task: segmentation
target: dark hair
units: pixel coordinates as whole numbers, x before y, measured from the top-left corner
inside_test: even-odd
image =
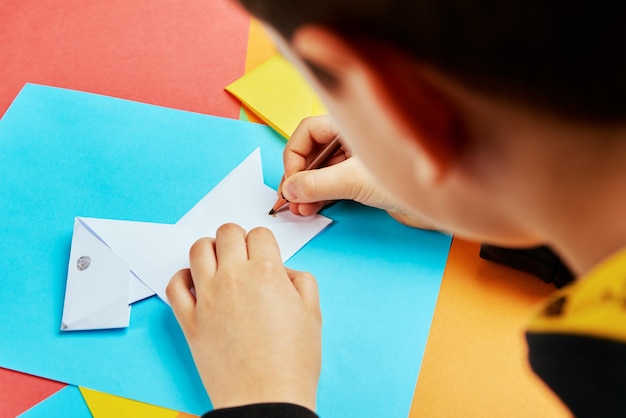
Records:
[[[274,0],[239,0],[252,14],[267,22],[289,39],[297,28],[304,24],[315,23],[332,29],[351,39],[369,38],[404,49],[420,60],[477,90],[507,98],[541,110],[547,110],[562,116],[600,122],[626,122],[626,1],[578,0]]]

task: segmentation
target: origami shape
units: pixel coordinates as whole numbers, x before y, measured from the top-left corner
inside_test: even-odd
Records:
[[[212,236],[220,225],[230,222],[237,223],[247,230],[260,226],[268,227],[274,234],[279,244],[283,261],[288,259],[332,221],[320,215],[304,218],[283,210],[275,216],[269,216],[267,212],[276,200],[276,192],[263,183],[260,152],[258,148],[175,224],[165,224],[80,217],[75,218],[61,329],[65,331],[128,327],[130,319],[130,304],[155,294],[168,304],[165,289],[172,275],[180,269],[188,267],[188,251],[192,244],[201,237]]]

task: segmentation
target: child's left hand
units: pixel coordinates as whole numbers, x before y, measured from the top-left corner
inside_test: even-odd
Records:
[[[179,271],[172,279],[167,289],[168,298],[187,340],[202,380],[215,408],[267,402],[287,402],[301,405],[315,411],[317,386],[321,365],[321,315],[316,281],[311,275],[285,268],[282,263],[278,246],[271,232],[264,228],[257,228],[247,233],[237,225],[227,224],[218,229],[215,239],[205,238],[195,242],[190,251],[190,269]]]

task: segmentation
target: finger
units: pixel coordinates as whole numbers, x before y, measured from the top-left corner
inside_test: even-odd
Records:
[[[196,300],[191,290],[194,285],[192,279],[190,269],[185,269],[177,272],[170,281],[166,289],[166,295],[174,313],[182,328],[186,328],[188,322],[195,308]]]
[[[248,234],[247,239],[247,243],[248,259],[267,259],[276,261],[282,265],[282,259],[280,255],[280,250],[277,242],[273,234],[269,229],[261,227],[252,229]]]
[[[362,186],[358,181],[363,179],[355,173],[355,159],[352,158],[338,164],[315,170],[305,171],[293,174],[284,181],[282,188],[282,192],[284,196],[289,202],[298,203],[310,203],[323,202],[331,200],[354,199],[358,194],[358,189]]]
[[[314,277],[309,273],[286,268],[289,277],[296,290],[299,294],[308,310],[317,316],[321,321],[321,312],[318,285]]]
[[[277,190],[277,194],[279,198],[282,197],[283,197],[282,192],[282,186],[285,179],[285,176],[284,173],[279,183]]]
[[[248,259],[246,244],[246,231],[236,224],[228,223],[219,227],[216,233],[216,240],[215,244],[216,248],[217,261],[218,269],[222,267],[228,267]]]
[[[334,165],[344,161],[350,157],[349,153],[341,149],[324,165],[326,167]],[[281,179],[277,190],[277,194],[279,198],[284,198],[283,189],[283,184],[285,180],[285,175],[283,175]],[[313,214],[320,210],[325,204],[320,204],[322,205],[318,205],[317,204],[318,208],[314,210],[307,210],[308,214]],[[297,212],[291,211],[297,214],[299,213]]]
[[[331,201],[327,201],[323,202],[319,202],[308,204],[310,203],[289,203],[289,209],[293,214],[308,217],[306,216],[311,216],[319,212],[326,205],[332,203]]]
[[[211,238],[201,238],[194,243],[190,249],[189,258],[191,276],[195,287],[201,290],[206,282],[215,275],[217,264],[215,249],[215,239]]]
[[[338,132],[331,117],[327,115],[311,117],[302,120],[290,138],[285,148],[283,155],[283,161],[285,169],[285,177],[289,177],[293,174],[304,170],[315,157],[320,149],[335,138]]]

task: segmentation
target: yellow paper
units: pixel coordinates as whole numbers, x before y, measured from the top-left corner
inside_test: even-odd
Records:
[[[107,418],[111,417],[124,418],[140,418],[144,417],[157,418],[190,418],[195,416],[168,409],[162,408],[144,403],[130,400],[90,389],[79,387],[80,391],[91,413],[94,418]]]
[[[272,57],[256,68],[226,87],[226,90],[236,97],[262,120],[288,139],[303,118],[328,113],[321,101],[313,90],[293,66],[284,58],[277,54]]]

